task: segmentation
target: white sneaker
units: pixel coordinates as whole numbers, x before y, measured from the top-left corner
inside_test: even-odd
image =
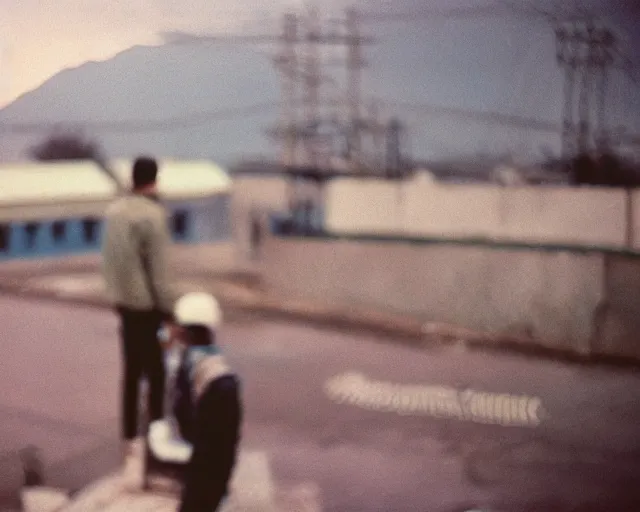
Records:
[[[124,441],[123,448],[123,455],[125,459],[130,456],[141,456],[143,452],[144,448],[144,441],[142,437],[138,437],[131,440]]]
[[[143,482],[143,451],[144,447],[142,438],[135,438],[137,439],[125,442],[124,449],[124,462],[122,472],[122,478],[124,486],[127,490],[140,490]]]
[[[126,458],[122,472],[122,482],[126,490],[131,491],[141,490],[143,482],[143,464],[141,458],[131,455]]]

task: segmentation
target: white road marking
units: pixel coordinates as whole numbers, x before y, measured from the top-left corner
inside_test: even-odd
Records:
[[[267,510],[273,510],[275,506],[274,498],[275,494],[275,488],[267,454],[266,452],[244,452],[240,451],[230,486],[230,505],[260,509]]]
[[[534,427],[540,424],[543,413],[542,402],[540,398],[532,396],[489,393],[469,389],[461,390],[445,386],[430,386],[402,385],[370,380],[360,373],[350,372],[328,380],[323,388],[330,398],[337,403],[354,405],[365,409],[398,413],[402,415],[421,415],[508,426],[523,426]]]
[[[175,512],[179,504],[177,498],[169,496],[165,496],[150,494],[131,494],[122,496],[99,512],[124,512],[128,511],[133,512]]]
[[[296,504],[293,508],[280,506],[276,499],[277,495],[267,453],[263,451],[239,451],[238,460],[230,486],[230,498],[223,508],[223,512],[241,511],[246,512],[321,512],[318,496],[319,492],[317,486],[307,484],[287,492],[281,491],[277,494],[289,496],[289,502],[294,495]],[[99,510],[103,512],[144,512],[149,509],[159,512],[176,510],[177,497],[136,491],[127,487],[122,471],[99,480],[82,492],[65,508],[63,512],[94,512]],[[134,466],[135,471],[141,470],[141,466],[136,462]],[[33,510],[33,512],[48,512],[43,510]]]
[[[121,473],[119,472],[107,476],[95,482],[77,495],[68,506],[63,509],[64,512],[91,512],[101,510],[117,500],[125,491],[125,483]]]
[[[54,292],[61,295],[68,295],[102,293],[105,287],[103,279],[100,275],[88,274],[77,274],[79,275],[53,276],[30,279],[25,283],[25,287],[29,289],[43,289]]]
[[[278,492],[277,507],[278,512],[321,512],[320,488],[317,484],[309,482],[295,486],[292,490]]]
[[[21,494],[22,505],[25,512],[56,512],[60,510],[70,502],[67,492],[55,489],[44,487],[25,488]]]

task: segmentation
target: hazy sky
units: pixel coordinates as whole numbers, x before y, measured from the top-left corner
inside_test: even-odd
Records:
[[[246,1],[174,0],[45,0],[0,0],[2,55],[0,79],[0,105],[6,104],[21,94],[38,86],[48,78],[64,68],[76,66],[90,60],[104,60],[136,44],[151,44],[157,42],[155,32],[172,29],[202,31],[210,30],[235,31],[248,21],[269,13],[280,12],[284,6],[296,4],[277,0]]]
[[[165,30],[212,31],[238,31],[252,21],[268,16],[275,20],[286,8],[302,6],[303,2],[298,0],[174,0],[33,0],[0,0],[2,15],[0,21],[0,107],[26,92],[35,88],[51,76],[67,67],[74,67],[90,60],[104,60],[123,50],[136,44],[152,44],[157,42],[157,32]],[[405,11],[423,7],[449,8],[459,4],[468,6],[493,3],[489,0],[462,1],[454,0],[371,0],[362,4],[380,9]],[[637,0],[591,0],[590,3],[627,5],[627,15],[639,16]],[[347,6],[345,0],[322,0],[322,10]],[[487,30],[480,21],[478,30]],[[523,0],[508,0],[515,4]]]

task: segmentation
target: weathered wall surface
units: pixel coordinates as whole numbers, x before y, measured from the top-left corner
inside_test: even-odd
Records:
[[[597,253],[586,254],[544,251],[532,249],[500,249],[487,246],[459,246],[443,244],[424,245],[395,242],[373,242],[276,238],[267,240],[264,252],[265,278],[270,285],[293,296],[314,298],[336,303],[369,305],[418,316],[426,321],[448,322],[469,328],[499,334],[530,335],[555,348],[583,353],[588,353],[595,334],[594,318],[604,297],[605,286],[604,255]]]
[[[640,258],[627,254],[595,250],[549,250],[540,244],[640,249],[640,192],[594,188],[542,187],[497,187],[489,185],[444,185],[418,179],[408,183],[340,178],[328,184],[325,190],[325,229],[337,235],[379,235],[434,239],[429,243],[267,237],[262,252],[265,278],[272,286],[294,296],[314,298],[334,303],[370,305],[415,315],[427,321],[447,322],[496,334],[533,335],[538,343],[565,350],[640,358],[640,343],[635,343],[640,324]],[[235,241],[247,252],[249,245],[249,212],[253,206],[279,210],[287,207],[287,185],[282,178],[250,178],[235,181],[233,205]],[[506,248],[488,244],[446,244],[441,239],[483,239],[532,244],[528,247]]]
[[[601,311],[597,318],[598,336],[594,343],[594,351],[607,354],[613,353],[620,356],[629,357],[640,360],[640,258],[621,255],[608,254],[606,258],[606,298]]]
[[[327,184],[325,194],[325,226],[326,230],[349,234],[367,233],[396,234],[402,229],[405,201],[406,187],[399,183],[392,183],[381,181],[355,180],[336,180]]]

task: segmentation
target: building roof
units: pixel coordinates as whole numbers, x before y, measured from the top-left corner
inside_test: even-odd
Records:
[[[98,165],[90,161],[63,161],[59,162],[34,162],[12,163],[0,165],[0,205],[42,203],[57,203],[65,201],[96,201],[107,200],[113,197],[117,190],[116,184],[102,171]]]
[[[192,161],[158,160],[159,169],[158,182],[159,193],[168,198],[191,198],[204,197],[230,191],[232,182],[226,171],[211,161]],[[131,176],[133,160],[120,159],[109,161],[108,165],[122,186],[127,189],[131,189]]]

